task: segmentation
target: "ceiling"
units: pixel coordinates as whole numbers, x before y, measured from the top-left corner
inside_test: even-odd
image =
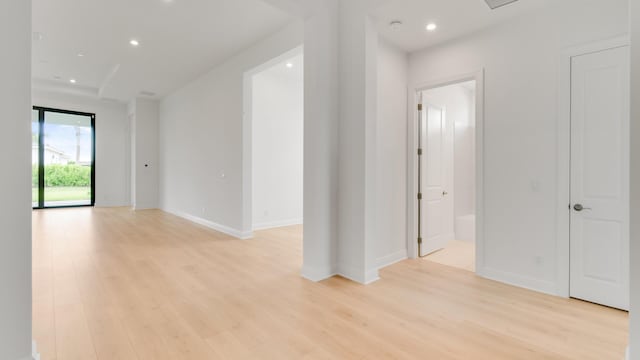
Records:
[[[271,0],[33,0],[33,68],[34,88],[72,93],[125,102],[137,96],[160,98],[291,22],[294,18],[268,4]],[[454,39],[508,20],[554,2],[550,0],[521,0],[492,11],[483,0],[387,0],[377,2],[380,6],[370,13],[381,36],[407,51],[414,51]],[[402,21],[403,26],[393,31],[388,24],[395,20]],[[429,32],[424,27],[432,21],[438,25],[437,31]],[[141,44],[137,47],[129,45],[133,38]]]
[[[34,87],[89,95],[112,100],[127,101],[136,96],[159,98],[167,94],[292,21],[291,17],[260,0],[33,0],[33,69]],[[130,46],[131,38],[139,41],[139,47]],[[69,82],[75,78],[75,85]]]
[[[380,35],[404,50],[411,52],[451,40],[500,23],[556,2],[551,0],[520,0],[514,3],[492,10],[487,5],[484,0],[396,0],[387,2],[376,8],[371,14]],[[396,30],[391,29],[389,25],[392,21],[400,21],[404,23]],[[430,23],[437,23],[437,29],[432,32],[426,31],[426,25]]]

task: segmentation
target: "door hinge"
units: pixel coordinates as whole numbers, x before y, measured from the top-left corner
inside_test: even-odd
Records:
[[[422,238],[418,238],[418,244],[422,244],[423,240]]]
[[[422,193],[418,193],[417,196],[418,200],[422,200]]]
[[[419,156],[423,155],[422,154],[422,149],[421,148],[417,150],[418,157]]]
[[[422,111],[423,107],[422,108],[422,104],[418,104],[418,111]]]

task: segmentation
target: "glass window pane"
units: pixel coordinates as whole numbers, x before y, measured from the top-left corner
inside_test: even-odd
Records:
[[[32,121],[31,125],[32,133],[32,207],[38,207],[39,205],[39,139],[39,110],[32,110]]]
[[[45,112],[44,135],[44,158],[43,158],[45,173],[44,179],[45,183],[44,195],[45,199],[45,207],[91,205],[92,193],[91,174],[93,154],[92,120],[90,116],[68,114],[52,112]]]

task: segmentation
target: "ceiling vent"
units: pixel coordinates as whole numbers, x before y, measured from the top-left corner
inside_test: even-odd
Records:
[[[488,5],[491,9],[495,9],[509,4],[515,2],[519,0],[485,0]]]

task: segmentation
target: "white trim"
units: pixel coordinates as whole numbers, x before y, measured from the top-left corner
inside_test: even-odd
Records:
[[[415,160],[417,145],[417,113],[416,109],[417,101],[417,92],[463,82],[476,80],[476,195],[476,266],[481,269],[484,265],[484,93],[485,89],[484,82],[484,68],[478,71],[410,85],[408,91],[408,109],[410,109],[408,118],[407,179],[407,251],[408,257],[413,259],[417,258],[417,203],[415,199],[417,192],[417,185],[414,180],[417,172],[417,165]]]
[[[556,272],[556,287],[554,295],[568,298],[570,294],[570,214],[568,207],[571,201],[570,196],[570,168],[571,164],[570,155],[571,140],[570,136],[571,130],[570,126],[571,116],[571,62],[573,57],[629,45],[629,38],[627,35],[572,47],[565,49],[560,56],[559,63],[558,95],[557,150],[557,167],[556,246],[557,255]]]
[[[329,267],[325,268],[314,268],[304,265],[301,271],[301,276],[306,279],[311,281],[316,282],[322,281],[337,275],[336,266]]]
[[[361,269],[349,268],[341,266],[338,266],[338,271],[336,275],[364,285],[368,285],[379,280],[380,280],[379,273],[377,268],[363,272]]]
[[[303,266],[301,273],[301,276],[306,279],[315,282],[319,282],[335,276],[339,276],[352,281],[365,285],[367,285],[380,280],[378,268],[364,272],[364,273],[359,269],[342,267],[334,264],[333,266],[325,268],[314,268],[307,266]]]
[[[553,282],[541,280],[520,275],[515,273],[507,272],[487,267],[479,268],[478,266],[477,271],[478,275],[488,279],[504,283],[510,285],[548,294],[552,295],[556,295],[556,284]]]
[[[39,360],[41,359],[40,355],[37,350],[37,345],[35,340],[32,340],[32,360]]]
[[[260,223],[253,225],[253,231],[263,230],[281,227],[283,227],[303,224],[303,218],[297,218],[295,219],[291,219]]]
[[[192,222],[206,227],[242,240],[250,239],[254,236],[252,232],[246,232],[223,225],[219,224],[213,222],[190,214],[180,211],[164,208],[161,210],[176,216],[177,216]]]
[[[243,195],[242,200],[242,228],[244,232],[250,232],[254,228],[252,219],[253,203],[252,185],[253,181],[252,166],[252,153],[253,137],[252,133],[253,113],[253,109],[252,105],[253,101],[253,76],[278,64],[298,55],[303,54],[303,46],[298,46],[250,70],[246,71],[243,76],[243,109],[242,132],[242,146],[243,150],[242,157],[242,191]]]
[[[398,251],[385,256],[380,257],[376,259],[376,265],[377,269],[381,269],[387,267],[404,260],[408,259],[407,252],[407,248],[402,250]]]
[[[625,358],[626,360],[630,360],[631,359],[630,354],[630,348],[628,347],[627,346],[625,354]]]
[[[41,360],[41,356],[40,355],[37,351],[37,346],[35,340],[32,340],[32,353],[31,355],[21,359],[19,360]]]

